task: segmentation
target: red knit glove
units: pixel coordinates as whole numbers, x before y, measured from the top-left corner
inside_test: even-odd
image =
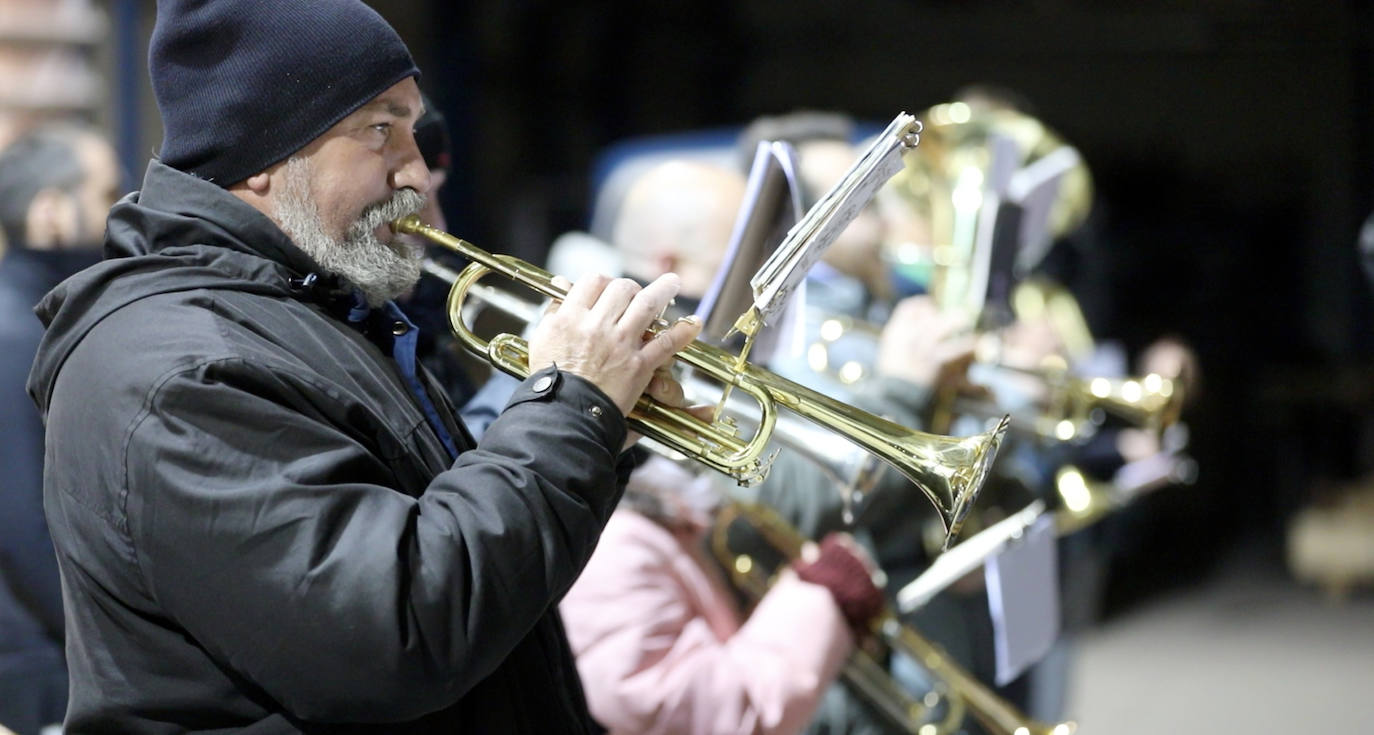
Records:
[[[796,559],[792,565],[799,577],[805,581],[826,587],[850,625],[855,631],[866,632],[872,619],[883,609],[885,602],[884,594],[873,581],[872,565],[867,556],[847,534],[831,533],[822,540],[815,558],[810,560]]]

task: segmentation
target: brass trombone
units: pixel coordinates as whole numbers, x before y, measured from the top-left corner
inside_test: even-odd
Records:
[[[1006,429],[1005,421],[981,435],[959,438],[917,432],[828,397],[738,359],[726,350],[698,341],[686,347],[676,356],[700,374],[752,397],[759,405],[756,431],[748,438],[739,437],[737,427],[727,418],[706,423],[687,412],[641,397],[627,420],[635,430],[672,449],[734,478],[741,485],[754,485],[766,476],[771,458],[763,457],[778,417],[779,406],[839,434],[896,468],[917,486],[936,507],[946,533],[945,546],[956,536],[983,484]],[[507,332],[486,340],[472,332],[462,317],[469,288],[489,272],[501,273],[525,287],[555,299],[566,295],[547,271],[513,257],[488,253],[457,237],[427,225],[414,215],[391,222],[394,232],[421,236],[473,261],[457,276],[446,301],[451,328],[465,348],[518,379],[529,376],[527,342]]]
[[[1051,724],[1035,721],[958,666],[940,647],[900,621],[889,605],[871,623],[870,632],[881,648],[905,653],[937,678],[937,689],[918,699],[894,679],[882,663],[884,651],[866,651],[861,644],[846,662],[840,676],[850,687],[895,726],[912,735],[954,735],[969,713],[994,735],[1071,735],[1077,729],[1074,722]],[[756,601],[767,590],[770,574],[759,560],[746,553],[735,553],[729,545],[729,526],[738,519],[758,531],[771,548],[788,561],[799,557],[807,538],[769,508],[735,502],[721,507],[711,534],[711,549],[738,587]],[[936,715],[942,699],[947,706],[943,718]]]

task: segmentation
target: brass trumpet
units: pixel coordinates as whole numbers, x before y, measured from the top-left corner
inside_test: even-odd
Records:
[[[1010,412],[1010,432],[1030,438],[1056,442],[1075,442],[1088,440],[1109,414],[1118,417],[1134,427],[1160,432],[1178,421],[1185,397],[1182,383],[1156,374],[1118,377],[1074,375],[1057,355],[1037,368],[1017,367],[988,358],[981,349],[972,369],[1026,383],[1027,391],[1041,397],[1033,406]],[[831,315],[820,321],[817,339],[807,351],[808,368],[845,386],[871,376],[871,367],[854,361],[834,366],[830,354],[831,346],[842,341],[852,350],[873,352],[882,330],[877,325],[847,316]],[[1008,413],[995,400],[944,394],[938,395],[930,426],[936,432],[947,431],[955,416],[966,415],[985,420],[997,420]]]
[[[983,484],[1006,429],[1005,422],[978,436],[959,438],[917,432],[828,397],[738,359],[726,350],[698,341],[686,347],[676,356],[700,374],[752,397],[759,405],[757,428],[748,439],[739,436],[737,427],[728,419],[705,422],[687,412],[641,397],[627,420],[635,430],[672,449],[734,478],[740,485],[754,485],[766,476],[771,458],[763,457],[778,417],[779,406],[835,432],[893,466],[920,488],[938,511],[946,533],[945,546],[956,536]],[[513,257],[488,253],[457,237],[422,223],[415,215],[391,222],[394,232],[421,236],[472,260],[453,283],[447,302],[451,328],[465,348],[519,379],[529,376],[527,342],[507,332],[486,340],[472,332],[463,319],[463,307],[469,288],[490,271],[505,275],[525,287],[555,299],[566,295],[547,271]]]
[[[1077,729],[1074,722],[1048,724],[1033,720],[957,665],[940,647],[900,621],[889,606],[872,621],[870,631],[880,648],[904,653],[937,677],[937,689],[918,699],[895,680],[881,662],[885,653],[857,647],[841,671],[841,679],[896,727],[912,735],[952,735],[960,730],[966,714],[974,717],[994,735],[1071,735]],[[719,510],[711,537],[712,552],[730,573],[733,583],[756,601],[767,589],[770,574],[762,569],[764,565],[748,554],[734,552],[729,545],[728,528],[736,519],[748,523],[785,561],[798,558],[807,539],[769,507],[731,503]],[[935,714],[942,701],[946,704],[945,715],[937,720]]]
[[[1042,440],[1058,442],[1082,442],[1092,437],[1110,414],[1134,427],[1154,432],[1161,432],[1178,421],[1183,404],[1184,394],[1181,383],[1154,373],[1138,376],[1107,377],[1074,375],[1061,365],[1049,365],[1036,369],[1019,368],[1003,364],[980,366],[1000,373],[1009,378],[1024,376],[1040,395],[1033,411],[1012,412],[1012,430]],[[947,427],[953,415],[968,415],[985,419],[1001,415],[999,404],[985,399],[941,396],[948,399],[938,406],[932,425],[937,430]]]

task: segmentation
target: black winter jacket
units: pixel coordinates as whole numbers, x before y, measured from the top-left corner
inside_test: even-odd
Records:
[[[48,327],[28,387],[47,423],[45,505],[62,572],[72,689],[66,726],[69,733],[278,732],[583,732],[593,730],[555,607],[585,563],[623,488],[628,463],[616,461],[627,430],[614,404],[588,381],[550,369],[525,382],[476,447],[430,380],[428,390],[462,454],[453,462],[388,354],[392,322],[359,328],[345,319],[350,301],[337,281],[304,279],[316,267],[266,217],[215,185],[152,162],[141,190],[117,204],[109,218],[105,261],[57,286],[36,309]]]

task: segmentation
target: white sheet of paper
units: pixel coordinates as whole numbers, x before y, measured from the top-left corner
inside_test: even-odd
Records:
[[[1064,146],[1016,172],[1008,185],[1008,198],[1022,206],[1023,212],[1016,262],[1019,271],[1028,272],[1038,265],[1048,252],[1053,241],[1048,222],[1054,205],[1058,201],[1062,179],[1081,161],[1075,148]]]
[[[1027,529],[1046,513],[1044,501],[1036,500],[1013,515],[971,536],[937,557],[923,573],[897,593],[898,608],[903,613],[909,613],[923,606],[936,595],[967,574],[975,570],[1000,551],[1014,538],[1021,538]]]
[[[993,628],[997,686],[1005,685],[1046,654],[1059,634],[1060,622],[1056,535],[1052,516],[1043,516],[1029,527],[1020,541],[1008,544],[998,555],[988,560],[984,571]]]
[[[712,342],[721,340],[739,315],[752,304],[753,294],[748,282],[781,242],[785,231],[793,227],[801,214],[800,186],[795,165],[795,150],[788,144],[774,141],[760,143],[756,150],[747,181],[745,197],[740,206],[724,256],[710,286],[698,305],[697,315],[705,320],[702,338]]]
[[[867,204],[880,186],[903,168],[902,153],[915,147],[915,118],[903,113],[898,115],[860,156],[842,179],[807,212],[788,233],[781,244],[750,281],[755,295],[754,306],[763,324],[773,324],[794,290],[828,247]]]

